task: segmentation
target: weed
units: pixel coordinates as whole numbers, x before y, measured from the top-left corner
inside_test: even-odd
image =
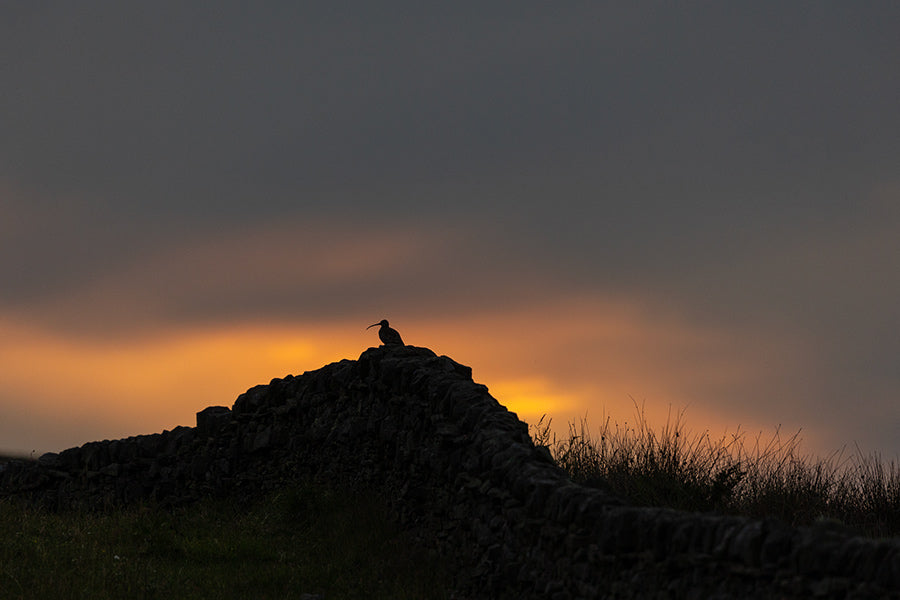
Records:
[[[858,448],[855,455],[845,458],[841,452],[824,459],[802,454],[800,432],[784,437],[778,429],[767,442],[759,434],[750,444],[741,430],[714,441],[707,432],[692,434],[685,427],[683,410],[673,418],[671,414],[662,429],[655,431],[646,421],[643,409],[635,403],[636,425],[619,425],[606,418],[594,434],[584,418],[578,425],[570,423],[567,437],[559,438],[551,431],[551,420],[544,416],[532,428],[534,443],[548,449],[556,462],[575,482],[604,487],[634,505],[663,506],[692,511],[712,511],[756,517],[774,517],[795,525],[809,524],[823,520],[835,521],[862,534],[878,537],[900,536],[900,469],[895,461],[885,462],[879,454],[864,455]]]

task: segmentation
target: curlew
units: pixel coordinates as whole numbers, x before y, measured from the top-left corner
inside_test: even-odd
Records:
[[[388,320],[384,319],[377,323],[369,326],[367,329],[375,326],[380,325],[378,333],[380,339],[384,345],[398,345],[402,346],[405,345],[399,333],[394,329],[389,326]]]

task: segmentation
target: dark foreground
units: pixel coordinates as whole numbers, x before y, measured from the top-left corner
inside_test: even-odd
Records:
[[[782,522],[628,506],[610,493],[574,484],[543,450],[534,446],[526,426],[471,379],[471,370],[424,348],[398,347],[369,349],[356,361],[346,360],[300,376],[280,379],[242,394],[231,409],[216,406],[199,413],[197,427],[120,440],[97,442],[39,459],[38,464],[10,463],[0,476],[0,493],[33,506],[61,509],[153,505],[178,508],[216,497],[249,503],[302,481],[327,481],[333,487],[374,494],[383,499],[392,518],[413,541],[435,553],[450,574],[449,587],[457,597],[484,598],[768,598],[852,598],[897,597],[900,586],[900,544],[848,536],[826,528],[792,528]]]

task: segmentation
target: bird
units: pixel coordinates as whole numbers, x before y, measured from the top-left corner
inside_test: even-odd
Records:
[[[405,345],[399,333],[394,329],[389,326],[388,320],[384,319],[377,323],[369,326],[367,329],[375,326],[380,325],[378,333],[380,339],[384,345],[398,345],[402,346]]]

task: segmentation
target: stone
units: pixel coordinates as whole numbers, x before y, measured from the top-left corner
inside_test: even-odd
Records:
[[[196,424],[197,435],[202,438],[207,438],[215,436],[218,433],[232,420],[231,410],[227,407],[221,406],[210,406],[196,414]]]
[[[58,453],[49,452],[42,455],[38,458],[38,464],[45,467],[52,468],[57,468],[62,466],[62,461]]]
[[[798,531],[780,523],[708,514],[687,514],[668,509],[627,506],[598,483],[597,488],[574,484],[555,463],[546,448],[535,447],[525,425],[471,378],[471,369],[424,348],[383,348],[368,349],[355,361],[343,360],[296,377],[290,376],[248,389],[232,406],[212,406],[196,413],[196,427],[176,427],[171,431],[110,441],[93,442],[31,461],[8,461],[0,467],[0,497],[15,497],[52,508],[113,506],[140,502],[176,507],[211,495],[250,500],[292,481],[322,480],[347,490],[371,492],[386,500],[398,523],[455,567],[451,598],[576,598],[580,597],[799,598],[814,595],[857,597],[897,597],[900,592],[900,542],[853,539],[841,531]],[[823,570],[839,569],[841,579],[823,579]],[[304,594],[301,598],[317,600],[321,594]]]

